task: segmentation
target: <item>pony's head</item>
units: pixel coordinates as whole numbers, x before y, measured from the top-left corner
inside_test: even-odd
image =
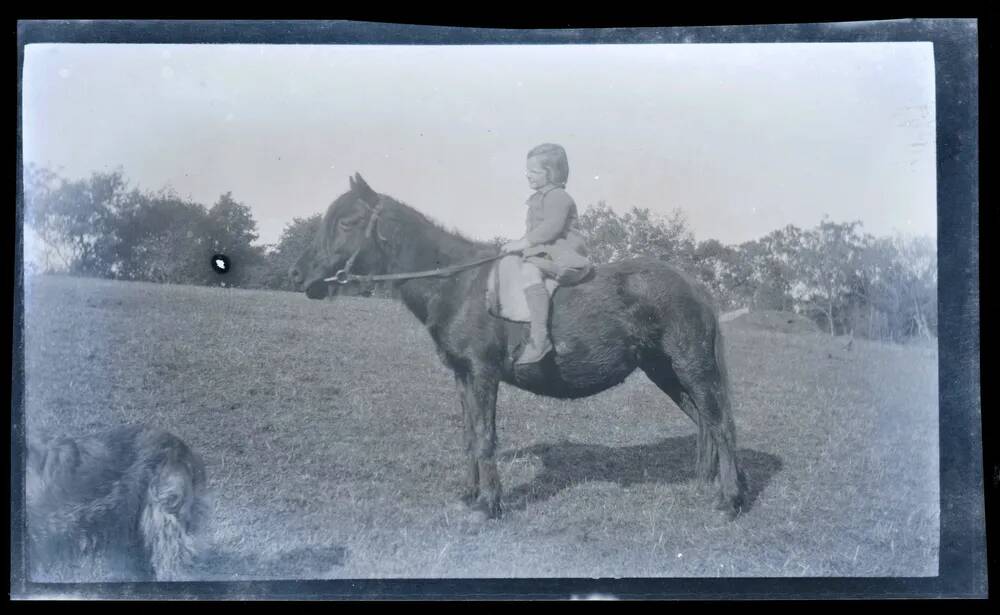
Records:
[[[378,228],[379,220],[372,221],[372,216],[376,215],[383,200],[358,173],[349,179],[350,189],[335,200],[329,207],[312,242],[290,271],[293,283],[311,299],[322,299],[341,291],[341,285],[323,281],[343,269],[353,255],[357,254],[351,268],[351,273],[366,274],[381,273],[384,269],[385,256],[382,251],[382,239]]]

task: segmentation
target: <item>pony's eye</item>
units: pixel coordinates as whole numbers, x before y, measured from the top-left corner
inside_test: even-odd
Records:
[[[342,228],[349,229],[356,227],[362,221],[359,219],[352,219],[350,220],[343,220],[339,221],[339,224]]]

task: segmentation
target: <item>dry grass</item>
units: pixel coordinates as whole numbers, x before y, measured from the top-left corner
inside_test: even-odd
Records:
[[[205,458],[213,495],[212,539],[219,554],[212,578],[812,576],[922,576],[938,574],[937,351],[856,342],[851,350],[823,335],[791,335],[735,321],[725,329],[741,456],[751,478],[751,507],[732,524],[717,518],[693,477],[694,425],[639,373],[614,390],[575,403],[546,399],[502,385],[498,413],[501,476],[506,488],[504,520],[471,526],[457,503],[463,471],[462,422],[452,381],[420,324],[399,304],[371,298],[316,302],[288,293],[134,284],[55,277],[29,279],[26,290],[26,419],[30,432],[74,433],[127,422],[150,423],[178,434]]]

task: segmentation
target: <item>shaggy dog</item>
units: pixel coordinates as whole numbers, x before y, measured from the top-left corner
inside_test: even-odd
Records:
[[[87,436],[55,439],[45,443],[29,442],[26,476],[28,558],[33,581],[138,580],[176,580],[185,578],[199,550],[194,536],[205,509],[205,474],[203,462],[178,437],[161,430],[144,426],[123,426]]]

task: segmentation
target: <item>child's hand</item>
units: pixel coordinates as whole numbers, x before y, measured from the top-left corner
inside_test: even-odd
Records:
[[[523,239],[507,243],[501,249],[502,253],[509,253],[518,252],[530,246]]]

